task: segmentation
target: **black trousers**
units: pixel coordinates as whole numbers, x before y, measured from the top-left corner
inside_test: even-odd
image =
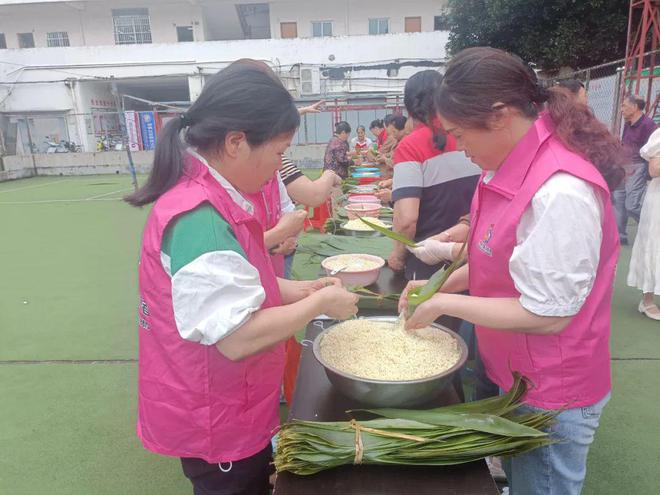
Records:
[[[218,464],[211,464],[201,459],[193,458],[181,458],[184,475],[192,482],[194,495],[268,495],[270,490],[269,477],[273,470],[272,463],[272,449],[270,443],[265,449],[251,457],[231,463],[222,463],[222,470]]]

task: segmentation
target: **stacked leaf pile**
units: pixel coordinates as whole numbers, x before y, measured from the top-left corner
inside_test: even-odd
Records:
[[[555,413],[516,413],[527,387],[527,380],[516,373],[514,385],[507,394],[479,401],[426,410],[382,409],[361,410],[380,417],[367,421],[331,422],[295,421],[282,426],[274,463],[278,471],[289,471],[298,475],[311,475],[320,471],[344,465],[359,464],[440,466],[472,462],[489,456],[516,455],[554,442],[543,429],[553,421]]]

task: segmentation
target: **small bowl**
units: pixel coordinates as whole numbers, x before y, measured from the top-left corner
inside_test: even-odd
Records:
[[[366,217],[371,217],[378,218],[381,208],[380,203],[368,203],[350,203],[344,207],[347,214],[349,220],[353,220],[363,216]]]
[[[357,179],[359,185],[371,184],[372,183],[381,181],[381,176],[376,176],[378,177],[362,177]]]
[[[355,172],[352,174],[352,178],[362,179],[365,178],[380,178],[382,173],[378,172]]]
[[[376,196],[372,193],[364,193],[360,194],[356,193],[350,193],[348,199],[348,204],[355,204],[359,203],[361,204],[365,203],[376,204],[380,204],[381,200]]]
[[[329,276],[332,269],[328,267],[328,263],[336,260],[340,261],[349,256],[354,256],[380,263],[377,267],[371,269],[358,271],[348,271],[348,269],[343,270],[332,276],[339,278],[346,287],[365,286],[371,285],[378,280],[381,270],[385,264],[385,260],[377,256],[366,254],[343,254],[329,257],[323,260],[321,265]]]
[[[344,231],[345,235],[356,237],[382,237],[383,235],[382,233],[376,230],[355,230],[346,228],[346,223],[342,223],[341,227]],[[386,223],[385,226],[386,228],[391,229],[393,225]]]

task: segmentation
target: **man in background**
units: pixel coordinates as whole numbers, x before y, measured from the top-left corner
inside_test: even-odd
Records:
[[[627,228],[628,218],[632,217],[638,222],[640,214],[648,179],[647,164],[641,157],[639,153],[640,148],[646,143],[656,127],[654,121],[643,113],[646,103],[644,99],[636,95],[627,95],[622,103],[621,110],[625,123],[623,132],[622,141],[629,159],[626,169],[627,174],[624,183],[612,193],[612,200],[614,207],[622,246],[628,244]]]

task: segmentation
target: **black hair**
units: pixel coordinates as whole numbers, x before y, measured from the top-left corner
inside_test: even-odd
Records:
[[[577,96],[581,89],[585,89],[585,85],[581,81],[574,79],[567,79],[565,80],[561,80],[556,83],[557,86],[562,87],[567,89]]]
[[[404,130],[407,120],[406,116],[400,115],[394,115],[392,119],[391,123],[396,129],[400,131]]]
[[[345,132],[350,134],[351,130],[351,127],[349,123],[345,121],[341,121],[336,124],[335,125],[335,133],[338,134]]]
[[[641,97],[635,94],[627,94],[625,98],[626,100],[632,104],[637,106],[639,110],[644,111],[646,106],[646,100]]]
[[[372,121],[369,127],[370,130],[376,128],[384,128],[384,125],[383,120],[377,119]]]
[[[366,132],[366,129],[364,125],[358,125],[357,128],[357,130],[361,130]]]
[[[394,114],[388,114],[384,117],[383,122],[384,126],[386,127],[391,123],[393,118],[394,118]]]
[[[142,206],[155,201],[163,194],[174,186],[185,172],[184,156],[186,145],[192,146],[202,151],[216,151],[220,149],[228,133],[232,131],[243,131],[250,146],[257,147],[282,134],[295,132],[301,120],[292,97],[275,75],[265,64],[250,60],[240,60],[215,74],[205,85],[200,95],[188,110],[178,118],[170,120],[163,128],[158,137],[153,166],[148,179],[143,187],[124,199],[134,206]]]
[[[417,73],[408,79],[405,85],[404,94],[404,104],[409,116],[418,121],[422,122],[433,130],[434,134],[434,143],[437,149],[444,150],[447,139],[446,135],[434,122],[437,113],[435,109],[434,99],[434,95],[442,80],[442,75],[438,72],[434,70],[425,70]]]

